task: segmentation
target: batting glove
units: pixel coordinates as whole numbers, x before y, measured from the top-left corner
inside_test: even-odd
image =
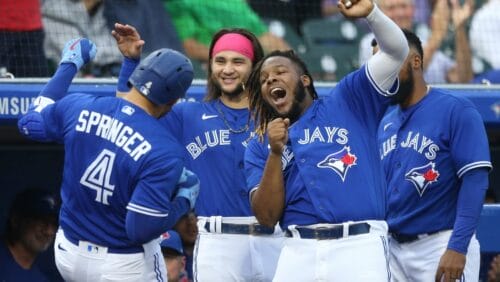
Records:
[[[84,38],[76,38],[67,42],[62,52],[62,58],[59,64],[66,63],[72,63],[79,69],[85,64],[91,61],[95,57],[97,50],[96,46],[91,40]]]
[[[177,184],[178,191],[175,197],[182,197],[187,199],[190,203],[190,208],[193,209],[200,190],[199,181],[198,177],[192,172],[184,168],[180,178]]]

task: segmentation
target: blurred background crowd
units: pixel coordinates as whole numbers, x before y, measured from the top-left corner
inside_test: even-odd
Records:
[[[96,43],[99,50],[96,61],[79,74],[83,77],[117,77],[120,68],[121,56],[113,41],[110,32],[115,22],[134,25],[146,42],[144,56],[153,50],[163,47],[173,48],[187,54],[194,62],[196,69],[196,78],[205,79],[210,38],[219,29],[225,27],[242,27],[248,29],[258,36],[266,51],[277,49],[294,49],[308,63],[315,79],[323,81],[336,81],[365,62],[371,54],[371,35],[363,21],[349,21],[340,16],[336,5],[338,0],[229,0],[223,1],[193,0],[0,0],[0,77],[48,77],[52,75],[66,41],[75,37],[89,37]],[[424,42],[426,80],[430,83],[500,83],[500,55],[496,50],[500,48],[500,41],[494,39],[500,31],[500,18],[495,15],[500,7],[500,0],[377,0],[379,7],[401,27],[414,30]]]

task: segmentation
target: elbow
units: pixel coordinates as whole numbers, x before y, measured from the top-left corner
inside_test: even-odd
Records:
[[[152,240],[160,235],[164,230],[159,223],[151,219],[146,216],[133,212],[127,212],[125,228],[126,228],[127,236],[132,243],[137,244],[143,244]]]
[[[271,211],[263,212],[262,210],[258,210],[254,208],[253,208],[255,216],[259,224],[260,224],[267,227],[274,228],[279,221],[280,215],[275,214]]]
[[[45,125],[42,117],[40,113],[35,111],[30,111],[19,119],[17,124],[19,132],[24,136],[30,139],[43,142],[52,141],[48,137],[45,129]]]
[[[147,232],[146,230],[142,230],[139,228],[132,227],[131,225],[127,224],[126,226],[126,230],[127,236],[132,243],[137,244],[142,244],[146,243],[150,241],[156,237],[155,234],[158,234],[158,232]]]
[[[282,215],[285,205],[283,195],[269,202],[269,198],[260,194],[256,190],[251,196],[251,206],[254,214],[258,222],[262,225],[267,227],[274,228],[279,221]]]
[[[151,236],[145,232],[142,232],[137,229],[133,228],[129,228],[128,224],[126,230],[127,233],[127,236],[132,243],[137,244],[143,244],[147,242],[152,240],[154,236]]]
[[[278,222],[279,221],[271,218],[262,218],[256,217],[259,223],[260,224],[266,227],[270,228],[274,228]]]

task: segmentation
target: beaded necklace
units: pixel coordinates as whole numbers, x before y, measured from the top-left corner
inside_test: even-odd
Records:
[[[225,125],[229,130],[232,133],[237,134],[242,133],[248,131],[249,127],[249,120],[244,127],[237,129],[233,129],[230,125],[224,113],[221,108],[220,103],[222,103],[219,98],[219,100],[215,103],[215,106],[218,112],[222,118]]]

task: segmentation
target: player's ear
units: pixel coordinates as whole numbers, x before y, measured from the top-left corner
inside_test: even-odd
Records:
[[[412,63],[412,68],[415,69],[423,69],[423,62],[422,57],[418,54],[413,54]]]
[[[305,75],[301,75],[300,79],[301,81],[303,86],[306,87],[310,86],[311,82],[311,80],[309,76],[304,74]]]

